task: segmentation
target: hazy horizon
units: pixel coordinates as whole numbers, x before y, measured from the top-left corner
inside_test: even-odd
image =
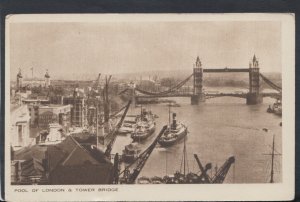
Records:
[[[98,73],[115,75],[148,72],[157,70],[162,71],[182,70],[191,72],[197,56],[201,59],[204,68],[247,68],[254,53],[259,60],[261,72],[281,72],[281,24],[276,22],[203,22],[121,22],[73,23],[10,23],[10,45],[11,79],[15,79],[18,69],[21,68],[24,77],[31,77],[31,70],[33,66],[34,77],[43,78],[47,68],[52,79],[76,79],[81,78],[94,80]]]

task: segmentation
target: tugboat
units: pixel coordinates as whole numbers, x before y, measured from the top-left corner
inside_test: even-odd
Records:
[[[132,163],[138,156],[138,155],[141,151],[142,150],[138,147],[137,143],[132,143],[130,144],[125,146],[125,149],[123,150],[122,159],[125,163]]]
[[[143,110],[142,108],[140,117],[138,117],[138,120],[134,131],[131,136],[131,137],[133,140],[138,142],[146,139],[155,132],[156,124],[154,120],[155,119],[154,116],[151,111],[146,111],[144,108]]]
[[[173,145],[178,142],[182,139],[187,135],[187,128],[184,124],[180,123],[177,123],[176,118],[176,113],[173,113],[172,116],[172,124],[170,124],[170,105],[169,108],[169,125],[167,129],[160,139],[159,138],[158,143],[163,147],[168,147]]]
[[[279,115],[277,116],[282,116],[282,106],[281,101],[277,100],[277,101],[278,102],[274,103],[273,108],[274,114]]]
[[[271,108],[270,104],[267,110],[268,113],[274,113],[275,115],[282,116],[282,104],[280,99],[277,99],[277,100],[272,106]]]

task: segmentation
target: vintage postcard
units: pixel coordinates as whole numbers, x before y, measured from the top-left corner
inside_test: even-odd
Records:
[[[5,79],[6,84],[5,123],[5,198],[9,201],[77,201],[110,200],[168,201],[223,200],[288,200],[294,198],[295,144],[295,25],[294,14],[245,14],[42,14],[12,15],[6,16]]]

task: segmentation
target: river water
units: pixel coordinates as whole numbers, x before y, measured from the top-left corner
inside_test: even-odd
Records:
[[[188,135],[186,140],[187,154],[188,161],[187,162],[186,170],[197,173],[199,169],[195,160],[193,154],[197,154],[202,164],[212,163],[213,169],[208,171],[208,175],[214,175],[216,166],[218,168],[231,156],[235,156],[235,163],[230,169],[224,183],[266,183],[270,181],[271,163],[271,158],[272,146],[273,134],[275,137],[275,148],[276,152],[281,153],[282,133],[282,128],[280,127],[281,117],[266,112],[268,106],[274,103],[274,99],[268,98],[264,98],[263,104],[250,106],[245,104],[247,100],[233,97],[221,97],[207,100],[203,103],[196,105],[190,105],[190,98],[173,98],[181,106],[171,108],[171,111],[177,113],[177,120],[188,126]],[[154,150],[145,165],[139,176],[145,176],[149,177],[170,175],[180,170],[183,152],[183,141],[171,147],[167,148],[162,148],[158,145]],[[160,117],[156,119],[157,126],[155,133],[144,142],[140,144],[145,148],[155,139],[164,124],[168,124],[168,108],[166,104],[146,105],[145,107]],[[121,154],[124,146],[132,141],[129,134],[126,136],[118,136],[112,152]],[[281,182],[281,156],[276,154],[274,162],[274,182]],[[139,113],[140,108],[130,108],[129,114]],[[268,133],[261,129],[268,129]]]

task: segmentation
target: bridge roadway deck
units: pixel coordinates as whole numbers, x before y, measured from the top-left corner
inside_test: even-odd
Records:
[[[157,98],[174,97],[190,97],[194,94],[192,93],[178,93],[176,94],[172,94],[154,95],[138,95],[135,97],[140,98]],[[221,97],[228,96],[235,97],[246,98],[248,93],[205,93],[205,96],[208,97]],[[281,98],[281,94],[279,93],[261,93],[262,96],[265,97]]]
[[[208,73],[212,73],[227,72],[249,72],[249,68],[217,68],[213,69],[214,68],[210,69],[203,69],[203,72]]]

